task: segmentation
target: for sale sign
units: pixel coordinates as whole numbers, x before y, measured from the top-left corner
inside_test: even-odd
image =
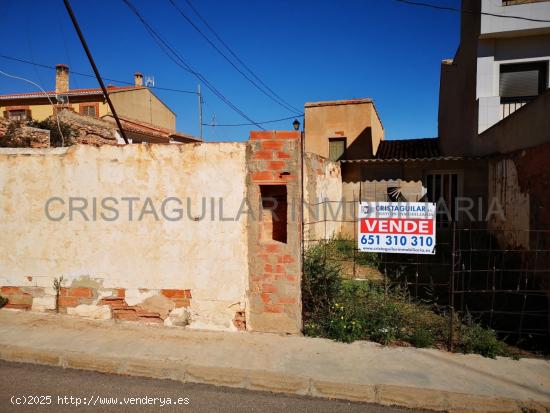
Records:
[[[435,254],[436,236],[436,207],[435,203],[411,202],[369,202],[360,203],[358,229],[358,247],[360,251],[413,254]]]

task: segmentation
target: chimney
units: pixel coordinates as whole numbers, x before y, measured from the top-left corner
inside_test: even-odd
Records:
[[[69,92],[69,67],[64,64],[57,64],[56,67],[56,94],[63,94]]]
[[[142,87],[143,85],[143,77],[142,73],[138,72],[137,71],[134,75],[134,80],[136,88],[137,87]]]

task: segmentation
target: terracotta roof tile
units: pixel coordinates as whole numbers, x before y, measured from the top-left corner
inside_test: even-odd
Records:
[[[439,138],[426,138],[424,139],[392,140],[385,140],[380,142],[375,158],[378,159],[412,159],[433,158],[442,156],[439,145]]]
[[[46,97],[43,92],[39,91],[37,92],[24,93],[12,94],[8,94],[0,95],[0,100],[8,100],[26,98],[42,98]],[[59,94],[62,95],[74,96],[89,95],[102,95],[102,91],[101,88],[85,88],[81,89],[72,89],[65,93]],[[109,91],[117,91],[138,89],[143,87],[129,86],[108,86],[107,89]],[[47,96],[51,98],[56,96],[56,91],[46,91]]]

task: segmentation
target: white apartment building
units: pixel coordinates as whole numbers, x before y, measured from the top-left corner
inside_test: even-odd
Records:
[[[444,154],[475,155],[475,145],[477,136],[533,100],[550,87],[550,0],[462,0],[461,36],[460,45],[454,58],[442,62],[439,113],[439,134]]]

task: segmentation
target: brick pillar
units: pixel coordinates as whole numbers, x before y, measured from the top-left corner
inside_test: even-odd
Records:
[[[248,228],[249,242],[249,272],[250,276],[248,296],[249,300],[247,319],[247,329],[254,331],[299,334],[302,328],[300,283],[301,279],[301,162],[301,132],[285,131],[264,131],[251,133],[247,157],[248,173],[248,199],[253,217]]]

